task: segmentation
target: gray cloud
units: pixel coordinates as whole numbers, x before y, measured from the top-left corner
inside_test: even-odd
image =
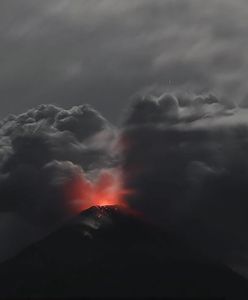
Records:
[[[116,134],[116,129],[96,111],[88,105],[76,106],[66,110],[53,105],[41,105],[20,115],[10,115],[0,122],[0,143],[1,147],[0,166],[0,212],[2,221],[0,225],[0,239],[5,243],[0,255],[1,260],[21,249],[22,247],[46,234],[69,218],[81,211],[84,199],[78,200],[66,191],[78,181],[86,186],[90,184],[87,177],[96,176],[101,170],[113,167],[116,163],[115,155],[111,152]],[[9,233],[10,237],[6,242],[5,232]],[[29,228],[20,233],[20,228]],[[18,234],[18,239],[14,242]]]
[[[155,96],[135,104],[129,117],[127,135],[134,145],[126,154],[125,169],[135,177],[126,181],[140,191],[144,200],[133,204],[146,212],[164,225],[173,224],[179,229],[182,223],[187,230],[184,234],[196,239],[208,247],[208,251],[218,257],[225,256],[227,260],[234,259],[236,249],[246,249],[246,188],[247,161],[246,156],[247,110],[238,108],[235,103],[247,106],[247,21],[248,8],[245,0],[208,0],[128,0],[124,1],[108,0],[2,0],[0,4],[0,40],[1,44],[0,93],[0,115],[4,116],[11,112],[17,114],[41,103],[59,104],[66,108],[83,103],[91,103],[109,118],[116,121],[119,113],[133,94],[154,94]],[[20,115],[11,115],[2,121],[0,127],[0,190],[5,196],[1,202],[1,210],[10,211],[12,221],[14,208],[25,217],[24,229],[28,221],[33,224],[34,218],[27,221],[26,207],[36,216],[35,209],[47,210],[46,206],[52,199],[48,197],[41,206],[37,205],[45,192],[57,194],[56,184],[79,172],[78,165],[86,172],[111,166],[114,160],[109,155],[114,135],[111,125],[93,110],[83,106],[71,109],[63,109],[53,105],[44,105]],[[36,204],[27,192],[30,188],[35,195],[41,191]],[[173,96],[166,94],[160,97],[161,91],[184,91]],[[49,213],[59,213],[56,200]],[[22,193],[24,202],[16,206]],[[21,224],[19,219],[15,222],[15,230]],[[166,202],[163,197],[165,186],[167,190]],[[214,222],[208,223],[209,214]],[[196,233],[199,227],[204,234]],[[44,190],[36,187],[41,183]],[[204,240],[211,232],[211,238]],[[214,94],[208,96],[209,90]]]
[[[46,233],[77,211],[71,210],[75,205],[65,191],[79,178],[85,189],[91,188],[89,179],[96,178],[102,171],[119,165],[121,156],[125,184],[127,188],[136,192],[126,197],[131,206],[144,213],[146,217],[157,223],[167,230],[179,235],[210,257],[219,260],[247,274],[247,270],[240,270],[246,262],[248,247],[246,239],[247,227],[247,180],[248,172],[247,149],[248,145],[247,140],[248,127],[247,120],[247,109],[231,105],[211,94],[191,94],[178,92],[174,94],[149,95],[136,99],[130,109],[122,128],[121,140],[124,147],[121,155],[116,148],[119,132],[96,111],[87,105],[75,107],[67,110],[53,105],[43,105],[19,115],[10,115],[1,122],[0,129],[1,158],[0,163],[0,211],[8,226],[3,222],[2,232],[10,231],[11,237],[0,254],[0,260],[6,257],[11,247],[13,253]],[[18,234],[19,240],[13,249],[14,234]],[[30,228],[24,231],[21,239],[20,228]],[[77,203],[77,196],[72,199]],[[113,180],[107,176],[107,181]]]
[[[174,0],[157,1],[139,0],[121,2],[113,0],[93,1],[84,0],[22,1],[1,1],[0,8],[1,30],[0,34],[2,59],[0,77],[1,115],[5,115],[10,111],[17,112],[40,103],[57,103],[66,107],[88,101],[112,120],[117,120],[117,116],[126,104],[128,98],[138,91],[142,91],[147,88],[168,90],[178,88],[202,93],[210,90],[222,98],[228,98],[235,102],[246,101],[247,93],[246,87],[247,67],[247,6],[244,0],[230,1],[222,0],[218,1]]]
[[[124,147],[123,158],[123,167],[125,172],[127,188],[135,190],[136,194],[128,198],[130,205],[142,212],[153,221],[161,225],[167,230],[179,235],[212,259],[219,260],[245,272],[247,277],[246,260],[248,248],[247,237],[248,224],[247,219],[248,207],[247,196],[248,161],[247,156],[248,146],[247,139],[248,133],[247,110],[229,106],[212,95],[178,95],[164,94],[158,97],[151,96],[136,101],[132,107],[126,121],[126,128],[123,132]]]

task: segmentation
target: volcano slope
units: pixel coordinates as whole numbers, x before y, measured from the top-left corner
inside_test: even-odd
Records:
[[[85,211],[59,229],[40,241],[30,246],[13,259],[7,261],[0,265],[0,274],[1,280],[0,297],[89,297],[124,296],[191,297],[218,297],[226,299],[248,299],[248,284],[246,280],[226,267],[209,261],[177,238],[163,231],[149,223],[119,207],[111,206],[107,207],[93,207]]]

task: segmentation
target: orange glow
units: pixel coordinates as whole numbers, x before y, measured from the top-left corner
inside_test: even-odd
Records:
[[[124,207],[127,207],[127,203],[125,201],[125,197],[133,193],[132,191],[123,188],[121,178],[119,174],[116,172],[105,171],[100,173],[100,174],[95,182],[91,182],[84,177],[83,175],[72,181],[66,188],[66,198],[69,197],[70,203],[74,213],[80,212],[93,206],[101,206],[116,205]]]

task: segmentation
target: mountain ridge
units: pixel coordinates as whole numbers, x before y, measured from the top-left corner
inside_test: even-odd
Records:
[[[81,296],[148,296],[179,297],[224,297],[228,299],[248,299],[248,285],[245,279],[224,266],[209,262],[200,255],[198,256],[181,241],[139,217],[119,207],[112,206],[110,207],[93,207],[84,212],[45,238],[27,248],[14,258],[0,265],[0,277],[2,284],[0,288],[0,296],[11,297],[19,297],[54,296],[58,297]]]

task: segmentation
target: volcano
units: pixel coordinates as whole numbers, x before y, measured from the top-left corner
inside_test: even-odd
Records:
[[[147,222],[127,210],[117,206],[105,206],[103,207],[93,207],[85,211],[45,238],[27,248],[14,258],[1,264],[0,269],[1,282],[0,293],[1,297],[85,297],[128,296],[187,297],[219,297],[225,299],[248,299],[248,284],[246,280],[225,266],[211,262],[189,247],[185,242]]]

